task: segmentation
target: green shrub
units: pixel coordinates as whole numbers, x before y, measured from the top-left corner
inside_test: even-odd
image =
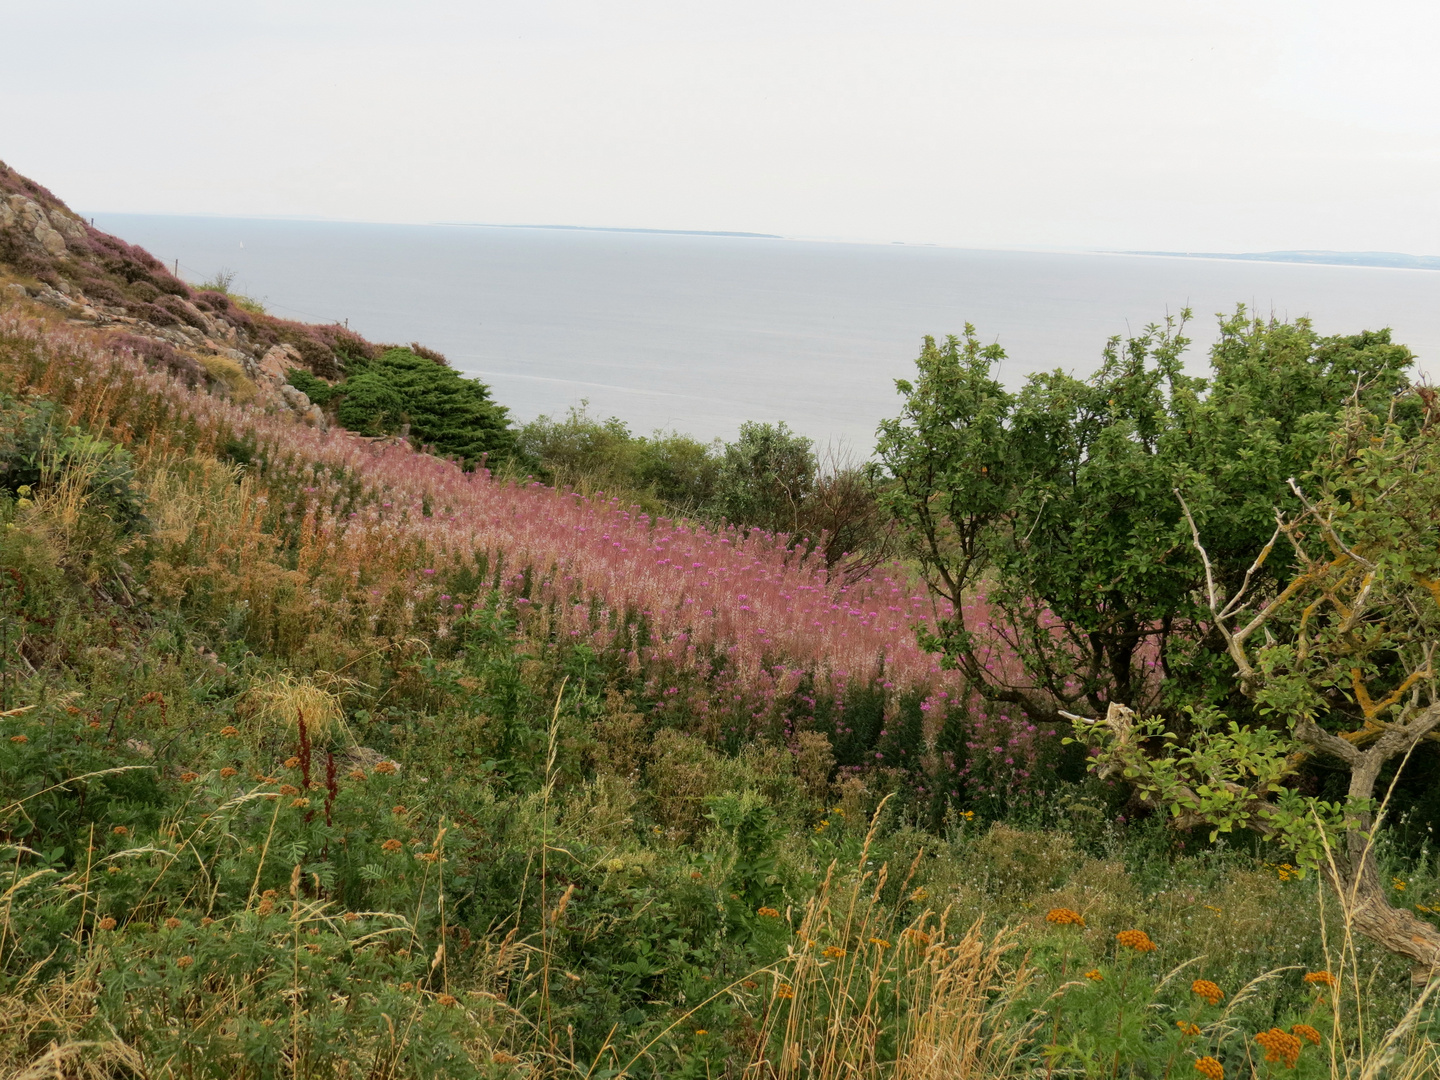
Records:
[[[439,455],[457,459],[470,468],[483,458],[504,458],[514,448],[514,436],[508,426],[507,410],[491,401],[488,386],[406,349],[390,349],[372,361],[351,361],[349,367],[361,369],[335,390],[344,394],[337,417],[342,426],[371,434],[394,433],[408,423],[410,436]]]

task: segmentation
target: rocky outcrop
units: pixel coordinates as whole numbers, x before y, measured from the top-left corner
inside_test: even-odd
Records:
[[[75,231],[81,240],[84,236],[84,227],[77,221],[58,211],[50,215],[35,201],[19,194],[13,194],[6,198],[0,197],[0,227],[7,228],[17,227],[21,233],[36,244],[47,254],[54,257],[67,255],[68,249],[64,232]]]

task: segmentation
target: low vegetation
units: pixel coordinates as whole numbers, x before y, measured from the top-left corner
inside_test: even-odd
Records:
[[[352,385],[374,375],[372,418],[324,431],[189,369],[210,353],[173,347],[174,361],[18,297],[0,309],[0,1074],[29,1077],[806,1077],[927,1078],[1432,1077],[1439,1069],[1429,963],[1382,932],[1401,923],[1427,942],[1440,918],[1440,872],[1431,849],[1435,632],[1434,396],[1407,386],[1408,353],[1381,334],[1320,340],[1307,325],[1229,321],[1207,384],[1181,376],[1179,326],[1116,344],[1094,381],[1045,376],[1013,397],[990,378],[996,355],[967,338],[927,346],[874,468],[821,467],[811,446],[782,426],[750,425],[724,448],[573,414],[515,429],[424,348],[330,352],[343,371],[308,364],[291,382],[332,411],[365,400]],[[447,405],[422,429],[428,392],[470,394],[471,423]]]

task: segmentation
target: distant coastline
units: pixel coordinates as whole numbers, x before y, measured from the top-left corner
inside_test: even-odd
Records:
[[[1430,270],[1440,270],[1440,256],[1422,256],[1390,252],[1356,252],[1300,250],[1242,253],[1187,252],[1165,251],[1123,251],[1116,254],[1169,257],[1348,266],[1354,266]]]
[[[532,229],[618,233],[674,235],[770,239],[784,239],[783,235],[736,231],[668,229],[628,227],[528,224],[506,224],[463,222],[437,222],[441,225],[482,228],[519,229]]]

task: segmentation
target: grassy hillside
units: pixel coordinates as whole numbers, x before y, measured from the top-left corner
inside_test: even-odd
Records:
[[[288,343],[324,387],[433,359],[254,314],[175,282],[154,260],[72,220],[49,194],[8,172],[0,181],[45,211],[48,232],[22,207],[0,226],[8,288],[0,287],[0,881],[0,1074],[35,1077],[1096,1077],[1433,1075],[1440,1060],[1404,964],[1347,934],[1344,915],[1311,877],[1138,813],[1124,786],[1086,773],[1083,752],[1015,710],[983,705],[915,639],[939,615],[900,563],[844,574],[778,536],[660,519],[616,499],[497,479],[465,453],[424,455],[377,425],[369,438],[295,407],[258,365]],[[1427,908],[1440,887],[1429,853],[1384,849],[1398,891]],[[996,641],[989,662],[1015,663]]]

